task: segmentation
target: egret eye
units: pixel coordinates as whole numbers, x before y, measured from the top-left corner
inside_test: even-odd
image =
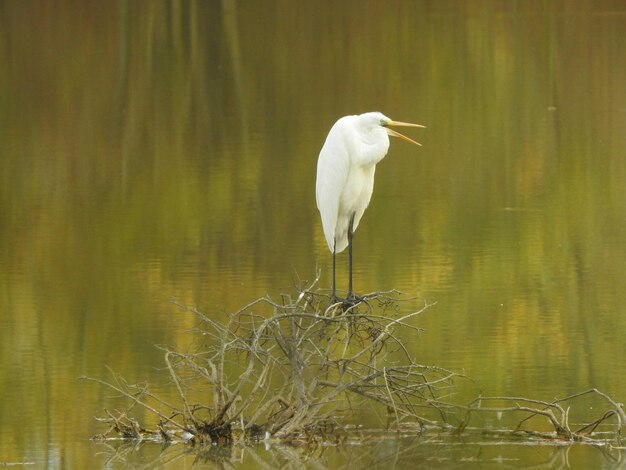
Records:
[[[386,126],[388,125],[386,121],[381,119],[380,121],[380,125],[382,126]]]

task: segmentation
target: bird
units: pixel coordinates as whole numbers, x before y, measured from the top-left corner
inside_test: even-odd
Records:
[[[424,125],[394,121],[379,112],[369,112],[359,115],[344,116],[337,120],[330,130],[320,151],[317,164],[316,187],[316,202],[321,218],[324,235],[331,254],[333,267],[331,303],[340,302],[345,305],[355,305],[364,299],[354,294],[352,278],[352,247],[353,235],[370,201],[373,190],[376,165],[386,156],[390,145],[389,136],[393,136],[419,146],[419,143],[388,127],[390,126],[425,127]],[[349,252],[349,284],[347,297],[343,299],[337,296],[336,281],[336,255],[347,248]]]

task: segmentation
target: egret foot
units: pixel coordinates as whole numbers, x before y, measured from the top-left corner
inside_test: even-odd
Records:
[[[330,298],[329,301],[329,306],[341,303],[339,304],[344,304],[346,300],[345,298],[340,297],[333,293]]]
[[[363,303],[369,307],[366,296],[358,296],[351,292],[346,298],[340,297],[335,294],[332,294],[329,300],[329,306],[340,304],[342,311],[345,311],[358,305]]]
[[[363,296],[359,296],[353,293],[349,293],[348,297],[343,301],[344,305],[348,305],[349,307],[354,306],[358,304],[363,302],[367,303],[366,299],[367,298]]]

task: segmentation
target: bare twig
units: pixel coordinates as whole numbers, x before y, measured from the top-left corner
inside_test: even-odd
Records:
[[[406,423],[445,430],[466,431],[475,413],[493,413],[518,417],[516,426],[495,432],[516,435],[524,433],[548,439],[595,442],[592,435],[600,425],[611,419],[617,420],[614,437],[619,445],[626,421],[623,405],[595,388],[551,402],[521,397],[478,397],[465,407],[449,401],[457,380],[466,377],[439,367],[418,364],[411,355],[405,335],[421,332],[414,320],[435,304],[426,302],[404,313],[399,307],[403,294],[395,290],[366,294],[365,302],[349,307],[340,304],[328,305],[329,295],[312,291],[319,279],[319,272],[311,282],[295,279],[296,295],[283,295],[278,303],[267,296],[255,300],[219,321],[193,307],[171,302],[197,318],[198,326],[191,332],[200,334],[202,345],[193,352],[176,352],[164,348],[166,368],[182,405],[173,406],[151,394],[146,385],[130,385],[114,373],[112,382],[84,377],[114,390],[130,402],[130,408],[117,415],[109,413],[102,420],[110,425],[109,433],[115,432],[126,437],[148,437],[168,441],[176,437],[173,428],[183,440],[192,437],[195,441],[229,442],[258,438],[267,432],[275,438],[308,442],[327,435],[328,429],[338,426],[346,413],[375,407],[399,429]],[[610,406],[602,415],[575,430],[570,428],[570,411],[577,400],[592,395],[602,397]],[[146,431],[128,414],[137,404],[161,419],[156,430]],[[553,434],[525,429],[536,415],[546,417],[554,429]],[[202,393],[203,402],[194,402],[192,392],[198,387],[211,393]],[[482,406],[491,403],[503,406]]]

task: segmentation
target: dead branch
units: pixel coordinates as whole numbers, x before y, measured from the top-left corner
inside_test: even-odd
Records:
[[[469,421],[469,416],[475,412],[502,414],[519,413],[525,415],[511,431],[515,433],[520,432],[545,436],[545,434],[521,428],[537,415],[547,417],[553,428],[556,438],[571,441],[598,441],[593,438],[593,434],[597,427],[612,418],[616,417],[617,423],[613,437],[618,445],[621,445],[622,440],[621,436],[625,426],[623,404],[615,402],[612,398],[597,389],[593,388],[586,391],[574,394],[561,399],[556,399],[551,402],[521,397],[508,397],[504,396],[489,397],[481,396],[472,401],[466,409],[467,414],[462,426],[465,427]],[[613,407],[603,412],[600,416],[576,430],[571,429],[569,421],[570,406],[564,408],[561,403],[573,401],[594,394],[603,398]],[[511,405],[498,407],[484,407],[481,402],[497,402],[495,401],[506,403]]]
[[[84,377],[114,390],[130,403],[127,410],[113,414],[107,411],[101,421],[110,426],[105,436],[116,435],[131,439],[225,443],[240,442],[269,437],[289,442],[311,442],[328,437],[329,430],[341,429],[347,415],[376,407],[398,430],[407,425],[459,432],[467,431],[474,415],[487,413],[519,417],[509,429],[493,431],[519,435],[524,433],[548,439],[584,442],[598,442],[594,436],[599,426],[617,420],[612,438],[619,446],[626,421],[623,405],[595,388],[565,398],[546,401],[521,397],[478,397],[466,406],[453,403],[449,398],[463,375],[439,367],[417,364],[407,347],[407,336],[421,332],[414,320],[435,304],[424,302],[417,309],[401,310],[402,294],[395,290],[365,295],[367,301],[345,309],[342,304],[328,305],[328,295],[313,291],[320,274],[310,284],[297,279],[297,295],[283,295],[279,303],[266,296],[255,300],[221,321],[192,307],[173,302],[181,311],[193,314],[199,323],[192,333],[199,335],[199,344],[191,351],[163,350],[166,367],[181,404],[169,404],[153,395],[145,384],[131,385],[113,373],[113,382]],[[577,401],[594,395],[603,398],[610,408],[577,429],[572,429],[569,422],[570,409]],[[155,429],[145,430],[130,414],[134,406],[141,406],[161,421]],[[546,417],[554,431],[550,434],[527,428],[535,416]],[[502,406],[484,406],[490,403]]]

